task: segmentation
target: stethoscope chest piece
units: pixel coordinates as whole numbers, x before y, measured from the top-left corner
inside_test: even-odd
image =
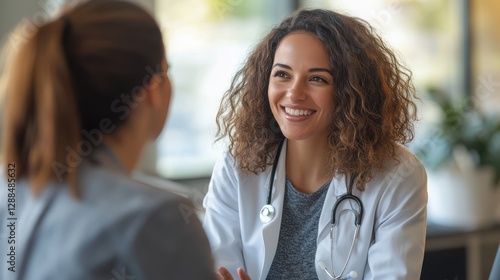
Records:
[[[275,209],[272,205],[268,204],[267,204],[263,206],[260,212],[260,218],[263,223],[267,223],[271,221],[274,218],[275,214]]]

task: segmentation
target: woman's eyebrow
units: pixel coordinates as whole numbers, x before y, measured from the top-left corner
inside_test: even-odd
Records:
[[[330,70],[326,68],[312,68],[307,71],[309,72],[326,72],[333,76],[333,72]],[[282,67],[283,68],[292,70],[292,67],[288,65],[280,63],[275,63],[272,68],[278,67]]]
[[[326,68],[312,68],[307,72],[326,72],[330,74],[332,77],[333,75],[332,71]]]
[[[276,67],[280,67],[292,70],[293,69],[289,66],[285,64],[277,63],[275,64],[274,64],[272,68]]]

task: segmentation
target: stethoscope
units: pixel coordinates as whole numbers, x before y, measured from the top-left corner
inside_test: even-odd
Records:
[[[332,269],[332,273],[329,272],[324,262],[323,261],[317,262],[320,267],[330,278],[338,280],[345,280],[357,278],[357,274],[354,270],[348,273],[347,277],[341,278],[346,268],[352,254],[353,249],[357,239],[362,220],[364,210],[361,200],[356,196],[352,194],[353,187],[356,176],[351,176],[351,178],[347,193],[339,197],[335,203],[332,210],[332,221],[330,229],[330,262]],[[349,251],[346,261],[339,275],[336,275],[333,271],[333,250],[334,228],[337,224],[336,219],[337,210],[341,203],[349,200],[354,201],[358,206],[359,212],[351,210],[355,216],[355,230]],[[284,141],[278,147],[272,167],[270,180],[268,188],[268,194],[266,203],[262,208],[260,212],[260,218],[263,223],[269,223],[275,216],[276,212],[274,207],[271,203],[272,199],[273,183],[282,148]]]

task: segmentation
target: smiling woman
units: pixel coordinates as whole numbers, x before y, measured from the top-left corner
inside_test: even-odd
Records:
[[[245,64],[236,74],[221,103],[218,113],[219,138],[229,137],[229,146],[215,166],[204,205],[206,209],[204,225],[218,264],[220,279],[232,279],[233,274],[243,279],[349,279],[358,275],[363,279],[418,279],[423,259],[426,222],[426,173],[420,161],[403,147],[413,138],[412,122],[415,118],[414,90],[408,70],[400,64],[393,53],[365,21],[327,10],[301,10],[286,19],[270,31],[250,54]]]

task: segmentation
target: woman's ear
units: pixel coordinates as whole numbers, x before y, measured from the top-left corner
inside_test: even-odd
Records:
[[[154,74],[149,80],[145,86],[143,90],[144,92],[145,100],[150,107],[154,108],[158,108],[162,107],[164,100],[163,102],[164,97],[162,97],[162,93],[161,89],[162,77],[161,78],[158,74]]]
[[[160,73],[155,73],[144,86],[143,92],[144,96],[143,104],[142,106],[149,119],[148,123],[151,128],[153,138],[155,138],[159,135],[163,128],[168,114],[171,97],[171,84],[168,75],[163,75]],[[166,62],[164,67],[166,69]]]

